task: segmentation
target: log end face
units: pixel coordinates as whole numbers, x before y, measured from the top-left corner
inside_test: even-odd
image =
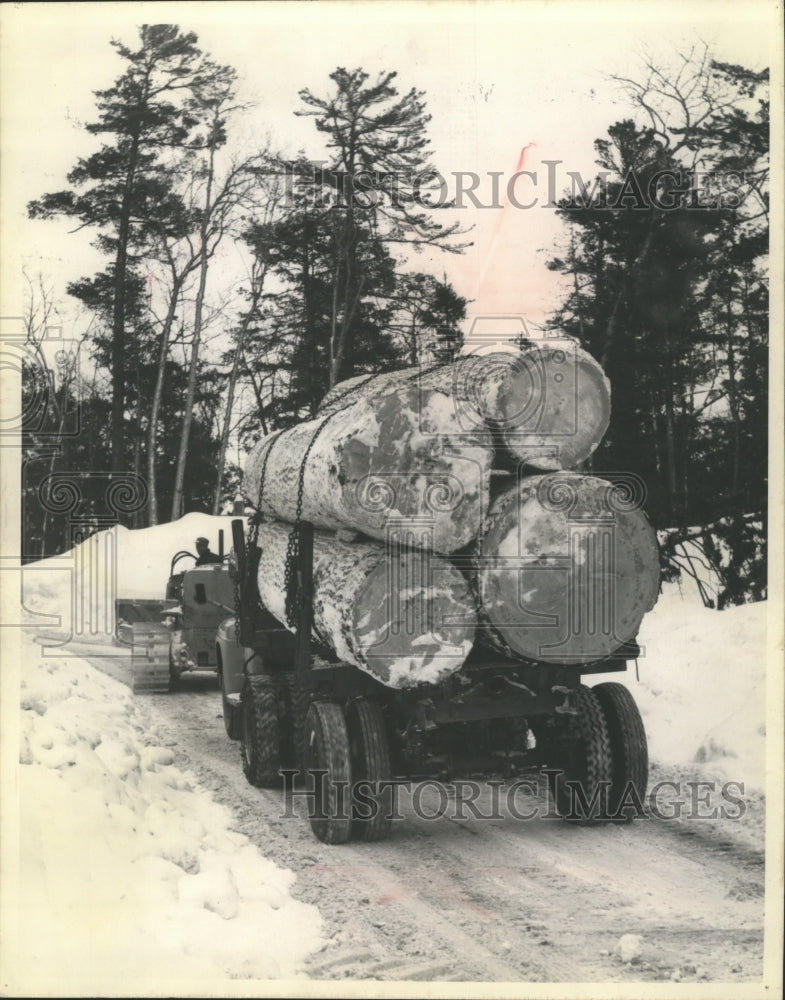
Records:
[[[643,512],[616,500],[611,484],[593,477],[564,473],[527,479],[517,487],[517,503],[498,504],[491,513],[481,555],[495,559],[477,572],[480,598],[491,625],[514,651],[530,659],[566,663],[588,663],[608,656],[635,637],[644,614],[655,604],[659,585],[659,561],[655,535]]]
[[[536,469],[549,470],[572,469],[588,458],[597,447],[606,431],[610,420],[610,385],[599,364],[586,352],[574,345],[549,346],[545,343],[522,354],[514,374],[500,390],[498,400],[501,433],[506,447],[517,458]]]

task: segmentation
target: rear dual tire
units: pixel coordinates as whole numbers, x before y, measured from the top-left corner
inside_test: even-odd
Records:
[[[268,675],[247,676],[241,696],[240,707],[241,725],[240,748],[243,771],[250,784],[259,787],[275,787],[279,782],[280,757],[277,694],[275,678]]]
[[[641,814],[647,790],[648,778],[648,754],[646,733],[641,716],[632,694],[624,685],[614,682],[607,682],[594,686],[592,690],[602,709],[608,731],[612,756],[613,778],[610,794],[609,808],[614,819],[628,821]]]
[[[549,755],[548,781],[556,810],[565,819],[583,824],[590,824],[609,817],[607,806],[613,776],[610,740],[604,715],[598,699],[586,685],[579,685],[571,696],[577,715],[565,717],[560,737]]]
[[[325,844],[344,844],[350,839],[352,830],[350,794],[351,772],[349,741],[345,718],[340,705],[329,702],[312,702],[305,719],[304,740],[304,757],[307,784],[312,784],[313,795],[309,805],[309,822],[314,835]]]
[[[314,835],[325,844],[345,843],[352,838],[369,842],[381,841],[389,835],[392,821],[392,785],[380,791],[379,784],[391,776],[390,754],[384,719],[379,705],[370,699],[359,698],[349,703],[345,712],[339,704],[330,702],[312,702],[305,720],[304,758],[308,785],[313,788],[310,823]]]
[[[627,688],[618,683],[608,682],[591,688],[580,684],[573,694],[573,702],[578,714],[565,722],[561,737],[548,754],[548,762],[553,767],[547,776],[557,812],[566,819],[583,824],[605,821],[627,821],[641,814],[648,781],[648,751],[643,723],[633,697]]]
[[[247,678],[241,697],[239,712],[224,717],[229,736],[239,718],[238,732],[244,775],[253,786],[267,788],[280,785],[279,770],[284,762],[303,766],[308,789],[312,794],[309,811],[309,823],[316,838],[327,844],[346,843],[351,837],[368,842],[382,840],[389,834],[392,820],[392,787],[388,786],[380,792],[378,784],[391,776],[390,754],[384,719],[379,704],[361,697],[349,703],[345,711],[339,703],[313,701],[302,719],[303,694],[297,687],[295,678],[255,675]],[[363,782],[359,796],[353,797],[357,782]],[[297,737],[301,735],[301,750],[297,754]]]
[[[378,703],[364,698],[359,698],[349,703],[345,713],[349,742],[352,777],[356,793],[352,803],[352,837],[368,842],[381,841],[389,835],[391,827],[394,787],[390,783],[380,789],[380,784],[390,778],[392,769],[386,727],[381,708]]]

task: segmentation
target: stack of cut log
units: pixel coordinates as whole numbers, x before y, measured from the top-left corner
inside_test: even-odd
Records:
[[[610,412],[610,387],[599,365],[575,344],[541,342],[516,350],[458,357],[453,363],[350,379],[329,391],[315,419],[261,440],[247,458],[244,483],[246,496],[264,516],[260,529],[259,594],[264,605],[285,624],[285,565],[289,533],[298,516],[314,524],[314,628],[340,659],[361,668],[389,686],[401,688],[442,681],[461,667],[475,641],[501,653],[540,662],[587,663],[605,658],[635,636],[643,616],[656,600],[659,578],[656,538],[632,490],[630,497],[606,481],[575,471],[593,452],[607,429]]]

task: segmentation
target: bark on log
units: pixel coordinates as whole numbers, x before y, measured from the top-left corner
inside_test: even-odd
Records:
[[[463,431],[450,396],[435,389],[421,391],[409,383],[384,387],[324,416],[263,439],[254,447],[246,463],[243,487],[246,497],[267,515],[292,524],[296,519],[298,484],[303,459],[312,442],[304,477],[302,517],[318,527],[336,530],[346,527],[383,541],[403,523],[420,525],[425,532],[420,542],[438,552],[451,553],[476,538],[487,510],[493,444],[489,433],[478,419],[470,432]],[[263,487],[260,497],[260,480],[267,455]]]
[[[534,660],[565,663],[588,663],[607,656],[636,636],[642,617],[656,602],[659,583],[659,559],[655,533],[639,506],[642,497],[598,478],[564,472],[527,478],[505,491],[492,504],[484,533],[476,547],[473,582],[482,608],[476,641]]]
[[[423,389],[441,389],[453,398],[461,425],[466,431],[474,428],[477,417],[494,432],[494,441],[514,464],[520,462],[540,470],[573,469],[590,456],[602,439],[610,419],[610,385],[599,364],[576,344],[570,341],[559,340],[528,344],[519,350],[460,356],[450,363],[429,369],[410,368],[371,377],[359,376],[336,385],[324,398],[318,413],[328,414],[348,400],[373,395],[381,390],[408,380]]]
[[[391,688],[407,688],[426,683],[437,683],[459,669],[472,648],[476,619],[474,600],[466,580],[448,560],[415,548],[389,548],[374,542],[345,543],[329,532],[315,531],[314,536],[314,634],[332,648],[340,659],[360,668]],[[285,562],[290,526],[276,522],[262,522],[258,538],[262,552],[258,572],[258,586],[263,605],[285,625]]]

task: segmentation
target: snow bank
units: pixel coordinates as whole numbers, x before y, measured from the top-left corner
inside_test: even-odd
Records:
[[[97,533],[66,553],[26,565],[22,570],[21,589],[25,621],[50,637],[74,633],[84,640],[106,641],[113,633],[115,624],[114,606],[115,598],[164,598],[172,559],[181,549],[195,553],[195,538],[201,536],[208,537],[212,551],[218,552],[219,529],[224,529],[224,552],[231,549],[231,518],[191,513],[174,522],[134,531],[120,526]],[[176,568],[177,572],[192,567],[195,561],[183,558]]]
[[[232,548],[231,523],[233,518],[191,513],[174,522],[138,530],[131,530],[120,527],[116,528],[118,552],[118,597],[163,597],[172,558],[180,549],[195,553],[195,539],[200,536],[207,537],[213,552],[218,552],[218,532],[222,529],[224,533],[224,553]],[[177,571],[193,566],[193,561],[185,559],[177,566]]]
[[[643,715],[652,760],[662,764],[691,767],[714,780],[744,781],[749,790],[762,790],[765,785],[765,743],[766,601],[720,610],[706,609],[696,597],[683,598],[677,587],[668,587],[651,612],[644,617],[638,640],[646,651],[639,661],[639,683],[633,669],[621,674],[598,675],[590,679],[590,685],[605,680],[618,680],[630,688]]]
[[[76,658],[43,659],[30,637],[22,636],[21,679],[22,726],[20,760],[20,918],[18,957],[20,968],[55,977],[61,984],[113,982],[148,992],[156,981],[199,977],[268,979],[292,976],[309,953],[322,946],[318,910],[292,899],[288,892],[296,876],[265,859],[246,837],[231,830],[230,813],[173,764],[172,749],[158,744],[141,707],[127,688]]]

